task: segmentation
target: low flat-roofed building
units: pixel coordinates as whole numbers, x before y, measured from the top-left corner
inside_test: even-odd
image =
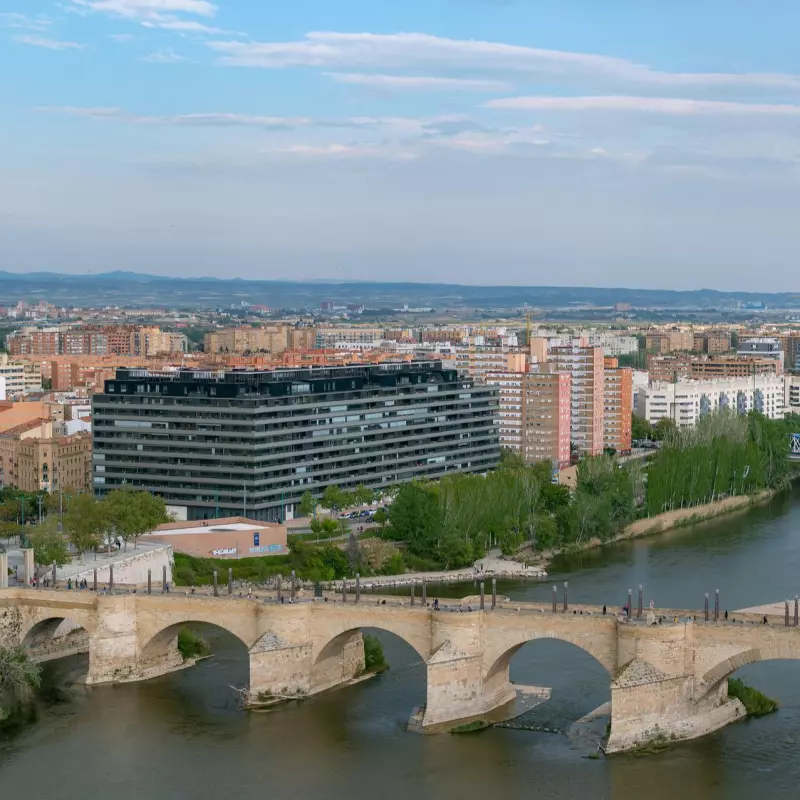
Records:
[[[272,555],[284,555],[288,553],[287,528],[282,524],[257,521],[241,517],[229,517],[195,522],[182,521],[163,524],[141,538],[146,542],[168,544],[177,552],[196,557],[227,558],[231,559]]]

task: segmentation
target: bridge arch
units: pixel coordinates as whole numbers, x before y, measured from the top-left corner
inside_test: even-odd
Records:
[[[384,631],[395,635],[413,648],[426,663],[431,654],[431,631],[429,615],[422,609],[399,609],[395,607],[369,606],[363,603],[333,607],[329,604],[312,609],[312,664],[316,663],[321,655],[333,642],[357,633],[364,628],[372,628]]]
[[[35,638],[40,643],[52,637],[61,629],[60,633],[64,633],[68,623],[83,629],[91,635],[95,629],[95,616],[90,610],[82,608],[62,608],[57,605],[49,606],[42,606],[19,606],[19,643],[27,648]],[[4,613],[14,613],[16,609],[9,609]]]
[[[487,638],[487,643],[484,658],[484,680],[504,670],[506,675],[511,659],[526,643],[540,639],[554,639],[572,644],[590,655],[603,666],[610,675],[614,672],[616,665],[616,644],[617,640],[615,622],[612,618],[587,618],[582,626],[573,618],[556,625],[544,620],[542,626],[531,625],[529,620],[522,620],[523,624],[510,626],[505,630],[489,630]]]
[[[158,608],[142,605],[137,624],[137,634],[139,653],[143,655],[161,651],[175,640],[181,628],[195,624],[206,624],[222,629],[236,638],[249,650],[259,638],[256,605],[248,603],[248,608],[237,605],[234,610],[227,602],[195,599],[187,601],[165,598]]]
[[[707,694],[722,681],[728,678],[740,668],[749,664],[761,662],[784,660],[800,660],[800,641],[792,629],[787,629],[788,635],[771,636],[769,630],[758,626],[754,626],[755,631],[760,635],[766,629],[762,642],[753,642],[756,646],[747,647],[729,655],[702,674],[699,684],[700,696]]]

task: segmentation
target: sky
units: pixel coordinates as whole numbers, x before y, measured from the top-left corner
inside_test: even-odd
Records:
[[[609,286],[676,289],[795,291],[800,241],[800,2],[790,0],[291,0],[0,0],[0,270],[96,273],[120,269],[156,274],[279,279],[409,280],[478,284]]]

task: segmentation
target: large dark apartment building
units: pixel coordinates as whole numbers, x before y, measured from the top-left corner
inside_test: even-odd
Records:
[[[420,478],[438,478],[452,472],[482,472],[494,467],[499,459],[498,398],[496,387],[479,386],[436,361],[357,366],[222,372],[179,371],[167,373],[120,369],[93,401],[93,476],[95,492],[100,496],[125,484],[161,495],[177,517],[192,520],[241,515],[264,520],[280,520],[290,516],[306,489],[319,497],[329,484],[351,489],[361,484],[377,489]]]

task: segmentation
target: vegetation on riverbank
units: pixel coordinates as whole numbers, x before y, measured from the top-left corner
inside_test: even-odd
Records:
[[[676,509],[707,504],[723,497],[750,494],[766,489],[779,488],[787,484],[791,468],[787,459],[788,437],[792,424],[783,420],[771,420],[758,413],[741,415],[729,411],[713,413],[701,418],[695,428],[675,430],[665,440],[664,446],[656,453],[648,468],[646,509],[651,516]]]
[[[378,674],[388,669],[389,665],[385,658],[382,646],[379,640],[374,635],[368,634],[363,634],[365,661],[364,672],[368,674]]]
[[[746,710],[748,716],[757,717],[765,716],[778,710],[778,703],[758,690],[748,685],[740,679],[731,677],[728,681],[728,696],[737,699],[742,702]]]
[[[382,536],[405,543],[404,561],[407,567],[418,571],[454,569],[470,565],[492,547],[499,547],[508,556],[526,545],[534,551],[553,553],[612,541],[623,535],[630,524],[653,516],[652,533],[663,523],[655,517],[684,508],[693,508],[731,496],[754,495],[761,491],[780,488],[788,483],[791,467],[786,458],[789,422],[770,420],[757,413],[739,415],[731,411],[717,411],[702,418],[694,429],[680,429],[665,424],[659,429],[665,441],[648,466],[638,460],[622,464],[611,455],[586,458],[578,462],[576,490],[552,484],[549,463],[526,467],[518,457],[505,452],[500,469],[486,475],[451,475],[435,483],[415,482],[401,486],[392,505],[390,522]]]
[[[177,642],[178,649],[184,661],[195,658],[201,658],[207,656],[211,653],[211,649],[207,640],[197,634],[189,628],[184,628],[179,631]]]
[[[608,455],[583,460],[578,467],[578,485],[574,494],[565,486],[553,485],[548,463],[527,467],[507,456],[500,470],[484,475],[453,475],[434,483],[415,482],[401,486],[392,505],[390,523],[382,535],[406,543],[405,563],[411,569],[452,569],[467,566],[484,556],[488,548],[499,547],[508,556],[528,542],[537,550],[574,545],[596,538],[607,542],[636,517],[637,504],[643,497],[643,473],[639,463],[622,466]]]
[[[33,699],[35,691],[41,684],[41,671],[39,665],[29,659],[27,651],[21,647],[0,647],[0,728],[14,725],[29,717],[33,712]]]

